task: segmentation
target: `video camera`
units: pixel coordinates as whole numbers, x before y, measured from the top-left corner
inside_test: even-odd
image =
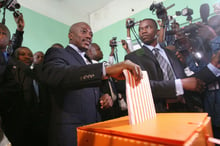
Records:
[[[167,17],[167,13],[166,9],[163,4],[162,2],[158,3],[152,3],[150,7],[150,11],[155,12],[156,10],[156,14],[159,19],[166,19]]]
[[[112,40],[110,40],[110,47],[117,47],[117,40],[116,42],[117,37],[112,37]]]
[[[20,13],[17,9],[21,8],[20,7],[20,4],[16,1],[18,0],[0,0],[0,8],[4,8],[10,10],[8,11],[13,11],[14,13],[12,14],[16,17],[17,17],[21,14]]]
[[[204,40],[199,36],[198,35],[198,31],[200,27],[197,23],[190,23],[190,24],[176,31],[171,30],[166,33],[168,35],[174,35],[181,36],[176,38],[174,44],[176,47],[178,51],[183,52],[181,51],[185,51],[189,48],[186,47],[186,42],[190,44],[193,48],[195,52],[202,52],[202,54],[204,54],[208,51],[207,48],[209,48],[205,45],[207,45],[206,40]],[[207,25],[207,19],[209,15],[209,5],[207,4],[202,4],[200,7],[200,16],[203,24]],[[182,11],[182,16],[187,16],[187,19],[189,22],[188,17],[191,16],[193,14],[193,10],[189,8],[184,8]]]

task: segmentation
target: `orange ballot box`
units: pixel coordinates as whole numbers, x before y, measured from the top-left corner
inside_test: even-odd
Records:
[[[103,122],[93,124],[80,127],[77,128],[78,146],[161,146],[165,145],[192,146],[207,146],[214,145],[208,142],[208,137],[212,137],[211,123],[210,119],[207,115],[207,113],[158,113],[155,118],[148,120],[136,125],[129,124],[129,120],[128,116],[123,117]]]

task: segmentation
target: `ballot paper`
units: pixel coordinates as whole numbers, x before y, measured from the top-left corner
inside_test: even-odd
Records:
[[[123,72],[125,76],[126,84],[126,94],[128,110],[129,122],[131,125],[135,125],[143,122],[146,120],[152,119],[156,117],[156,113],[153,99],[150,85],[148,75],[146,71],[142,71],[143,73],[143,78],[138,82],[139,81],[135,81],[134,77],[128,70],[124,70]]]

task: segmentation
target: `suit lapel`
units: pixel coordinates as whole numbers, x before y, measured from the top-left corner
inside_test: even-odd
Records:
[[[80,63],[78,64],[85,65],[86,65],[85,61],[83,59],[74,49],[69,46],[68,46],[64,49],[68,50],[66,51],[69,52],[72,56],[74,58]]]
[[[185,77],[184,69],[182,68],[184,68],[173,52],[169,51],[166,49],[164,49],[166,53],[171,65],[176,77],[177,78],[181,78]]]
[[[152,60],[156,65],[157,66],[160,68],[160,67],[159,63],[154,55],[151,50],[144,46],[143,45],[144,52],[144,56],[148,58],[150,58],[150,60]]]

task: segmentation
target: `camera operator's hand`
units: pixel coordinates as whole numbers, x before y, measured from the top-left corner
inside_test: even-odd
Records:
[[[216,68],[220,69],[220,50],[215,54],[213,54],[211,62],[212,66],[213,64]]]
[[[177,54],[175,54],[180,61],[185,67],[186,64],[186,56],[184,56],[184,54],[179,52],[178,50],[176,53]]]
[[[14,16],[14,19],[17,25],[17,30],[19,31],[23,31],[25,24],[23,17],[23,15],[21,12],[20,15],[18,17]]]
[[[126,26],[127,30],[129,30],[130,32],[131,25],[129,24],[134,24],[134,20],[131,18],[127,18],[126,21]],[[133,23],[131,23],[131,22],[132,22]]]
[[[197,26],[199,26],[198,31],[198,36],[199,36],[205,40],[208,40],[209,41],[215,38],[217,35],[214,29],[207,25],[205,25],[201,23],[197,23]]]
[[[129,52],[130,54],[130,52],[127,42],[125,40],[121,40],[122,46],[128,54]]]
[[[106,73],[107,75],[112,77],[118,80],[124,80],[125,78],[123,72],[124,69],[126,69],[130,71],[134,76],[136,81],[140,81],[138,80],[142,79],[143,74],[142,73],[140,66],[134,63],[129,60],[125,60],[125,61],[112,65],[106,67]]]

